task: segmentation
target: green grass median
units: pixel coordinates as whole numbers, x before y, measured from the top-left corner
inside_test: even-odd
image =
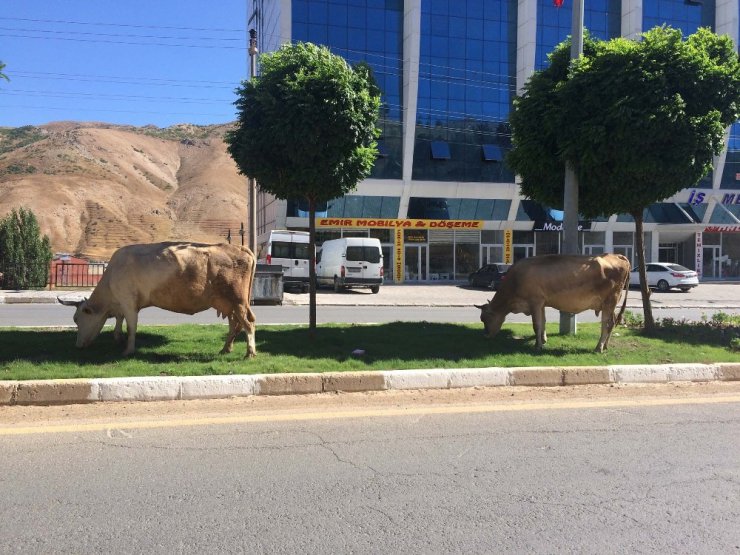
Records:
[[[380,325],[321,325],[313,342],[305,326],[258,326],[256,335],[258,355],[253,359],[244,359],[246,345],[241,334],[230,355],[219,355],[227,329],[222,325],[142,326],[137,334],[137,352],[133,357],[121,358],[123,347],[114,342],[111,328],[107,326],[93,345],[86,349],[75,349],[76,330],[1,328],[0,333],[0,380],[10,380],[175,375],[206,375],[440,368],[563,366],[633,364],[740,362],[740,351],[736,350],[737,327],[680,324],[661,328],[655,336],[647,337],[638,330],[622,327],[616,329],[607,352],[600,354],[593,352],[599,336],[599,324],[580,324],[577,336],[559,336],[557,324],[548,325],[548,343],[541,352],[536,351],[531,325],[507,324],[495,339],[484,338],[481,324],[463,324],[394,322]],[[364,354],[352,355],[359,348]]]

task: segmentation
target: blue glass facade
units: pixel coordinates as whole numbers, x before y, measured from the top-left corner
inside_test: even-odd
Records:
[[[381,130],[381,142],[383,154],[376,162],[371,177],[400,179],[402,170],[402,151],[401,142],[403,68],[402,59],[403,27],[403,0],[292,0],[292,40],[311,42],[328,46],[335,53],[342,56],[350,63],[365,61],[371,66],[382,93],[381,117],[378,126]]]
[[[667,24],[682,31],[685,36],[693,33],[700,27],[709,27],[714,29],[715,15],[715,0],[646,0],[643,4],[643,30],[647,30],[660,25]]]
[[[560,8],[556,7],[551,0],[538,0],[537,22],[537,35],[535,69],[542,69],[547,66],[548,62],[547,56],[554,48],[571,34],[572,24],[572,2],[564,2]],[[587,0],[584,5],[584,26],[595,38],[606,40],[620,36],[621,22],[621,0]]]
[[[736,189],[740,188],[740,123],[735,122],[731,127],[727,154],[720,185],[720,188],[727,189]]]
[[[513,177],[500,160],[486,159],[482,145],[495,145],[506,149],[510,144],[510,134],[507,122],[512,100],[516,90],[516,36],[517,4],[515,0],[422,0],[420,50],[419,83],[413,169],[412,179],[443,181],[511,181]],[[449,144],[450,158],[440,158],[432,156],[432,142]]]

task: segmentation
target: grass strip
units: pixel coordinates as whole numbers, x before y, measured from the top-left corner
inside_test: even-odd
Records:
[[[111,327],[106,327],[92,346],[83,350],[75,348],[76,330],[4,328],[0,330],[0,379],[11,380],[171,375],[201,375],[314,372],[401,369],[554,366],[633,364],[739,362],[740,352],[730,347],[730,339],[725,330],[701,326],[672,326],[649,338],[637,330],[619,327],[612,337],[609,350],[602,354],[593,352],[599,336],[599,324],[580,324],[577,336],[559,336],[557,324],[548,325],[548,343],[541,352],[536,351],[531,325],[507,324],[495,339],[483,338],[481,325],[419,322],[395,322],[377,325],[321,325],[312,341],[305,326],[264,326],[257,329],[257,358],[244,360],[246,347],[242,334],[230,355],[218,355],[227,334],[224,325],[143,326],[137,334],[137,352],[133,357],[121,358],[122,346],[114,343]],[[364,355],[352,356],[355,349],[363,349]]]

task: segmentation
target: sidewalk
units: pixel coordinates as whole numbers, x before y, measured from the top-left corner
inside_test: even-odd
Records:
[[[469,306],[486,303],[493,295],[492,291],[470,288],[466,286],[446,284],[424,285],[384,285],[376,296],[366,289],[350,290],[340,293],[336,293],[329,289],[320,289],[317,293],[317,305],[356,306],[430,306],[446,307]],[[735,309],[740,310],[740,283],[704,283],[687,293],[672,291],[664,293],[654,291],[651,297],[653,308],[692,308],[720,310]],[[0,303],[56,303],[58,295],[63,298],[80,299],[90,295],[91,289],[72,290],[68,289],[35,291],[0,291]],[[309,294],[284,292],[283,305],[307,305],[309,301]],[[642,302],[639,289],[629,289],[627,308],[642,309]]]

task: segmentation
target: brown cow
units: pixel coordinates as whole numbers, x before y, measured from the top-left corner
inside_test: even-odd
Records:
[[[626,257],[614,254],[604,254],[593,257],[584,255],[547,255],[522,259],[512,266],[492,299],[485,305],[474,305],[481,310],[481,319],[488,337],[494,337],[499,331],[508,313],[522,313],[532,316],[537,348],[541,348],[547,341],[545,326],[545,307],[551,307],[566,312],[576,314],[592,308],[598,316],[601,311],[601,335],[595,351],[600,352],[606,349],[613,328],[620,322],[626,306],[627,294],[625,290],[624,302],[616,319],[614,313],[622,290],[628,287],[630,264]]]
[[[168,242],[164,243],[130,245],[118,249],[113,255],[100,281],[88,299],[72,302],[59,300],[62,304],[77,306],[73,321],[78,325],[77,347],[86,347],[97,337],[108,318],[115,317],[114,339],[122,340],[122,320],[126,320],[128,336],[124,356],[134,353],[138,314],[141,309],[152,306],[179,313],[194,314],[214,307],[220,317],[228,317],[229,331],[222,353],[231,352],[235,337],[243,328],[247,332],[247,357],[256,355],[255,336],[255,317],[250,307],[251,292],[257,263],[253,254],[248,248],[223,244],[214,245],[186,242]]]

